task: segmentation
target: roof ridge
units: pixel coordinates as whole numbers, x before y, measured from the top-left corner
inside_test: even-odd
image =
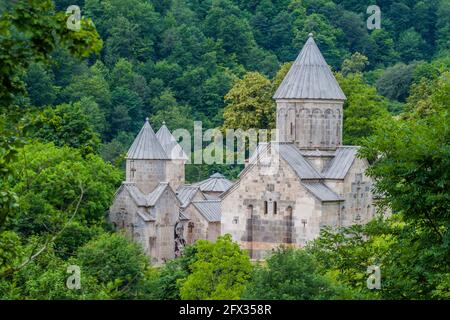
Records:
[[[151,160],[155,159],[162,160],[167,160],[168,158],[165,152],[163,147],[156,136],[147,118],[144,125],[136,137],[133,143],[129,149],[126,158],[133,160]]]
[[[345,100],[346,97],[339,85],[311,34],[309,37],[287,74],[273,96],[274,99],[318,99],[341,100]]]
[[[181,146],[179,144],[168,128],[164,123],[160,128],[156,134],[156,137],[161,145],[166,154],[169,159],[178,160],[187,160],[188,157]]]

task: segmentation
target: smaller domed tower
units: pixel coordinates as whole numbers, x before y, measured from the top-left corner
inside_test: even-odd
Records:
[[[167,182],[166,171],[167,163],[169,159],[154,132],[147,118],[143,127],[135,139],[126,156],[126,182],[134,182],[142,193],[147,194],[151,192],[157,187],[160,182]]]
[[[177,142],[167,127],[164,122],[160,129],[156,134],[157,138],[164,150],[169,160],[166,163],[166,180],[171,186],[175,190],[177,190],[179,186],[185,184],[185,164],[188,158],[182,148]]]

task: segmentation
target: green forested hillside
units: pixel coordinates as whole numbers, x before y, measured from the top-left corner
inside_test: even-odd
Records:
[[[113,160],[127,148],[132,138],[140,128],[146,116],[152,116],[152,123],[157,129],[164,118],[171,130],[182,126],[191,130],[192,120],[201,120],[205,129],[223,124],[224,97],[236,81],[248,72],[255,71],[270,79],[276,75],[282,63],[294,60],[304,43],[309,32],[314,32],[316,41],[327,61],[335,71],[341,70],[344,61],[357,52],[368,58],[364,68],[366,81],[377,87],[379,93],[393,101],[389,104],[392,110],[398,110],[407,97],[411,83],[417,80],[416,67],[422,65],[419,61],[429,61],[447,55],[450,41],[448,18],[450,7],[448,1],[377,1],[382,11],[382,29],[370,31],[366,26],[366,9],[373,1],[282,0],[278,1],[196,0],[127,0],[88,0],[84,1],[55,1],[56,7],[63,11],[70,4],[79,4],[83,16],[92,19],[103,41],[101,54],[82,61],[72,58],[62,49],[56,50],[50,66],[32,64],[24,77],[29,95],[28,104],[40,108],[82,102],[80,107],[90,110],[95,117],[95,129],[101,141],[97,150],[108,160]]]
[[[450,197],[449,111],[450,103],[450,5],[449,0],[399,1],[313,0],[30,0],[15,2],[0,0],[0,223],[0,299],[236,299],[240,298],[267,299],[450,299],[449,245]],[[281,249],[272,255],[264,266],[251,265],[247,256],[227,235],[214,244],[204,241],[186,249],[184,255],[160,268],[151,267],[138,246],[112,230],[104,217],[123,175],[123,156],[148,115],[155,130],[165,121],[170,129],[185,128],[192,131],[193,121],[203,121],[203,128],[269,128],[274,126],[275,105],[271,97],[311,32],[348,99],[344,106],[344,143],[362,145],[362,153],[372,164],[368,173],[376,182],[377,191],[384,196],[380,204],[393,210],[392,218],[375,220],[366,226],[323,231],[321,237],[304,249],[292,250]],[[187,180],[202,179],[214,170],[235,178],[240,166],[210,165],[188,165]],[[382,291],[370,291],[365,287],[366,267],[373,264],[381,265],[384,279]],[[66,283],[68,265],[80,265],[84,271],[82,290],[67,290]],[[74,32],[67,29],[65,10],[72,3],[81,7],[82,31]],[[381,7],[381,30],[367,30],[367,7],[375,3]]]

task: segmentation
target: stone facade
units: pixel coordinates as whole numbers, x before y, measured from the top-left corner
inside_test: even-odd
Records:
[[[118,190],[109,212],[110,219],[115,228],[122,231],[141,245],[154,264],[160,264],[179,255],[186,244],[192,244],[201,239],[213,241],[222,234],[230,234],[253,259],[263,259],[272,250],[281,245],[299,247],[316,238],[324,226],[347,226],[369,221],[375,214],[374,201],[371,189],[372,181],[364,174],[369,164],[366,160],[357,157],[358,146],[342,146],[343,106],[345,97],[311,36],[302,51],[276,92],[278,141],[260,144],[257,151],[247,162],[238,179],[233,183],[218,173],[203,181],[190,185],[185,185],[185,162],[187,157],[164,124],[156,135],[147,120],[127,154],[126,180]]]
[[[342,137],[343,113],[343,101],[323,100],[289,100],[281,99],[277,101],[277,127],[279,131],[281,142],[293,142],[301,149],[311,149],[334,150],[337,146],[341,145]]]

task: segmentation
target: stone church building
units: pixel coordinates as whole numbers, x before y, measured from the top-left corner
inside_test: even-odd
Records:
[[[116,229],[122,229],[133,239],[141,244],[153,263],[159,264],[180,254],[184,246],[200,239],[214,240],[221,234],[230,234],[249,254],[252,259],[261,259],[273,249],[281,245],[301,247],[319,235],[322,226],[345,226],[366,222],[374,216],[375,211],[371,189],[371,181],[364,173],[368,165],[367,160],[356,157],[358,146],[342,146],[343,105],[346,98],[311,35],[275,94],[278,136],[273,142],[260,144],[246,164],[237,181],[231,182],[217,172],[208,179],[192,185],[186,185],[184,168],[187,156],[164,124],[156,134],[147,120],[127,153],[126,162],[126,179],[116,193],[114,201],[109,211],[109,217]]]

